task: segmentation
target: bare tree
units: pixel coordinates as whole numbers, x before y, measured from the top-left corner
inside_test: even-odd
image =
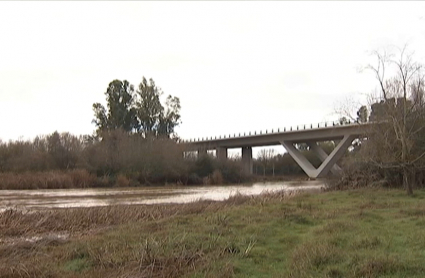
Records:
[[[348,121],[355,122],[357,119],[356,111],[356,107],[360,107],[361,103],[351,94],[350,94],[339,100],[334,104],[334,113],[339,116],[339,122],[344,121],[344,119],[347,123]]]
[[[416,171],[423,168],[425,152],[423,141],[425,123],[423,102],[424,84],[423,65],[413,60],[413,53],[409,53],[405,46],[401,49],[397,49],[397,55],[373,52],[377,59],[377,64],[366,67],[373,72],[379,84],[379,97],[373,101],[369,120],[378,122],[370,130],[365,148],[368,160],[380,168],[396,170],[401,174],[404,187],[409,195],[413,193],[413,188],[415,181]]]
[[[273,149],[263,149],[259,152],[258,157],[258,159],[263,167],[263,175],[265,176],[267,166],[268,168],[270,164],[272,164],[273,172],[273,176],[274,174],[274,166],[275,150]]]

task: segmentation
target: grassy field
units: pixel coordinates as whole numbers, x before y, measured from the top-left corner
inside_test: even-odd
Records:
[[[289,196],[279,193],[252,197],[236,196],[225,202],[203,202],[181,205],[141,206],[124,206],[82,209],[70,209],[27,213],[11,210],[0,213],[0,277],[425,277],[425,190],[416,191],[414,197],[408,197],[403,190],[363,189],[359,190]]]

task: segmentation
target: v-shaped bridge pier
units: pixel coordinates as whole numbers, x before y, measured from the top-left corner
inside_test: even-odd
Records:
[[[336,163],[343,155],[352,142],[356,137],[352,135],[347,135],[343,137],[343,138],[331,153],[328,156],[323,150],[316,142],[306,142],[311,149],[319,158],[323,163],[316,169],[306,158],[300,151],[295,148],[292,142],[288,141],[281,141],[281,143],[285,148],[291,156],[309,177],[314,178],[320,178],[326,176],[330,170],[333,174],[338,175],[341,171],[341,169]]]

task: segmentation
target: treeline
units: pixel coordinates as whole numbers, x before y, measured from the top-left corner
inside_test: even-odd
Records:
[[[124,186],[176,184],[189,185],[206,184],[240,183],[247,179],[238,160],[220,161],[209,156],[201,157],[184,157],[182,147],[174,140],[167,138],[145,138],[136,134],[130,134],[120,129],[103,133],[101,139],[89,136],[74,136],[68,133],[60,134],[56,132],[47,136],[38,136],[34,140],[20,141],[0,142],[0,189],[54,188]]]

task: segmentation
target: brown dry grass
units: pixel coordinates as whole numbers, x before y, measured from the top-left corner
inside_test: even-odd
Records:
[[[50,232],[80,232],[87,231],[98,228],[134,222],[158,220],[177,215],[198,214],[207,210],[214,211],[228,205],[242,204],[249,199],[244,196],[233,197],[225,202],[219,202],[205,201],[194,203],[178,205],[177,204],[159,205],[149,205],[135,206],[129,205],[86,208],[80,208],[49,210],[30,212],[25,212],[15,209],[10,209],[0,213],[0,236],[25,236]]]
[[[77,188],[84,188],[95,187],[100,184],[96,176],[83,169],[74,169],[76,170],[62,171],[34,172],[14,173],[9,172],[7,173],[0,173],[0,189],[11,189],[15,190],[26,189],[54,189]]]

